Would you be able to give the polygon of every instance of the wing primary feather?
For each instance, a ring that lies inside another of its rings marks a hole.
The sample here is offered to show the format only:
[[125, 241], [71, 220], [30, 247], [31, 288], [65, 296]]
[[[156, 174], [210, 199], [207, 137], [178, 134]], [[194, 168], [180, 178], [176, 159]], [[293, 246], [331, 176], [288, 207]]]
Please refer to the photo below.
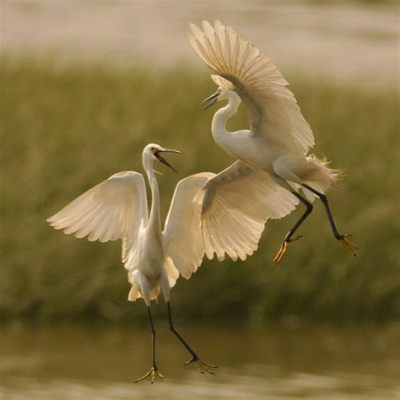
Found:
[[132, 171], [124, 171], [115, 174], [87, 191], [72, 201], [56, 214], [46, 220], [56, 229], [61, 229], [67, 234], [74, 234], [77, 238], [87, 237], [89, 241], [98, 240], [102, 242], [119, 239], [123, 240], [123, 248], [122, 257], [125, 262], [129, 258], [127, 252], [136, 242], [139, 229], [142, 223], [147, 223], [148, 217], [147, 200], [145, 183], [142, 175]]
[[223, 78], [231, 83], [233, 88], [226, 83], [219, 81], [218, 84], [237, 91], [246, 108], [252, 130], [256, 136], [264, 137], [269, 142], [291, 151], [305, 155], [314, 144], [314, 139], [311, 128], [303, 116], [295, 98], [286, 81], [275, 64], [254, 45], [235, 32], [231, 27], [223, 25], [220, 21], [216, 20], [213, 27], [208, 21], [203, 21], [201, 29], [194, 24], [190, 25], [191, 33], [190, 42], [193, 48], [208, 66], [214, 74]]

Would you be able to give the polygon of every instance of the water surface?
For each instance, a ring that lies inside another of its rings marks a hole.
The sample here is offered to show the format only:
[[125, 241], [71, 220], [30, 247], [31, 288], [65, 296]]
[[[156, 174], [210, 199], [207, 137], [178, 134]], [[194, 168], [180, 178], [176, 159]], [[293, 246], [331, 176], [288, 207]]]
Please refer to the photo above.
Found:
[[319, 328], [294, 330], [280, 329], [263, 330], [208, 328], [185, 328], [182, 332], [205, 360], [219, 365], [216, 376], [202, 375], [192, 368], [183, 368], [182, 364], [188, 357], [185, 351], [164, 326], [159, 329], [159, 367], [166, 379], [153, 385], [147, 382], [133, 383], [134, 379], [144, 374], [149, 367], [150, 357], [150, 343], [148, 331], [141, 328], [112, 329], [96, 328], [69, 328], [47, 329], [29, 328], [7, 329], [0, 332], [0, 398], [10, 400], [30, 399], [34, 400], [69, 399], [237, 399], [396, 399], [400, 398], [400, 326], [383, 329], [360, 328], [335, 330]]

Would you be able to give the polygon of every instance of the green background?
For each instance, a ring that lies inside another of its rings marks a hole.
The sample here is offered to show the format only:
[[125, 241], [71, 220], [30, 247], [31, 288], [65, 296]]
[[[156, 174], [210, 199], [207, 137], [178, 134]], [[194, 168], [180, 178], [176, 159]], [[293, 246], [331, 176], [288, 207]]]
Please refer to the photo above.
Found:
[[[32, 58], [2, 58], [0, 67], [1, 153], [1, 231], [0, 322], [94, 321], [115, 324], [146, 323], [146, 315], [126, 301], [129, 288], [120, 258], [120, 242], [99, 244], [73, 238], [51, 229], [44, 220], [81, 193], [116, 172], [124, 170], [142, 171], [141, 153], [145, 144], [152, 142], [182, 150], [183, 156], [170, 156], [169, 160], [179, 171], [178, 176], [161, 167], [164, 176], [158, 178], [161, 190], [162, 209], [165, 217], [176, 182], [189, 174], [201, 171], [220, 171], [233, 161], [213, 142], [210, 132], [211, 117], [216, 108], [203, 112], [199, 102], [216, 89], [206, 74], [184, 68], [156, 72], [148, 69], [111, 67], [99, 64], [69, 64], [61, 66], [53, 60], [38, 63]], [[277, 267], [271, 262], [286, 232], [301, 214], [300, 208], [284, 219], [268, 222], [257, 253], [244, 262], [207, 260], [189, 282], [181, 278], [172, 292], [172, 303], [181, 317], [196, 322], [207, 320], [258, 325], [274, 321], [292, 326], [308, 322], [377, 323], [399, 319], [400, 313], [400, 258], [398, 248], [400, 236], [398, 187], [400, 182], [398, 98], [395, 89], [353, 87], [326, 81], [315, 81], [289, 72], [287, 78], [316, 137], [315, 155], [327, 157], [333, 167], [343, 171], [340, 182], [328, 193], [339, 228], [344, 233], [352, 233], [360, 252], [356, 259], [333, 238], [321, 204], [317, 202], [314, 212], [299, 231], [304, 237], [291, 245], [283, 263]], [[246, 127], [246, 119], [243, 110], [228, 126], [232, 129]], [[165, 309], [156, 306], [156, 314]]]

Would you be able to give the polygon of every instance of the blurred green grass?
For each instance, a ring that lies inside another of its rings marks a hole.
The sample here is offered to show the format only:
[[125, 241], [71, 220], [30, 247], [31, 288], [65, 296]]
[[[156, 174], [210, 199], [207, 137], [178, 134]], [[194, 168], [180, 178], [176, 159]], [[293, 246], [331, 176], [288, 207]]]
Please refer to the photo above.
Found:
[[[73, 64], [62, 66], [51, 60], [40, 63], [28, 58], [13, 60], [4, 57], [1, 61], [0, 129], [1, 133], [1, 229], [0, 322], [7, 323], [13, 321], [100, 321], [118, 324], [141, 323], [146, 317], [142, 306], [126, 302], [128, 290], [125, 271], [120, 262], [120, 243], [100, 244], [74, 239], [50, 228], [44, 220], [82, 192], [117, 171], [126, 170], [142, 171], [141, 152], [144, 145], [150, 142], [181, 149], [184, 156], [170, 156], [170, 160], [181, 173], [176, 176], [163, 169], [164, 176], [159, 178], [164, 216], [167, 210], [176, 182], [187, 175], [201, 171], [220, 171], [232, 162], [213, 141], [209, 130], [213, 111], [201, 112], [200, 101], [215, 89], [207, 73], [183, 68], [166, 70], [160, 73], [143, 68], [129, 69]], [[332, 160], [332, 166], [344, 170], [343, 179], [329, 195], [341, 231], [352, 233], [360, 251], [356, 260], [333, 238], [320, 203], [300, 232], [305, 237], [290, 246], [284, 264], [273, 266], [272, 259], [287, 231], [300, 214], [300, 209], [285, 219], [268, 223], [257, 253], [245, 262], [207, 261], [190, 281], [180, 279], [171, 294], [176, 315], [187, 320], [258, 324], [275, 321], [291, 325], [306, 322], [354, 322], [377, 323], [398, 319], [400, 315], [400, 258], [398, 249], [400, 236], [398, 187], [400, 180], [399, 163], [399, 101], [395, 89], [373, 89], [340, 85], [289, 74], [288, 78], [317, 139], [316, 154]], [[242, 111], [230, 127], [244, 127], [247, 121]]]

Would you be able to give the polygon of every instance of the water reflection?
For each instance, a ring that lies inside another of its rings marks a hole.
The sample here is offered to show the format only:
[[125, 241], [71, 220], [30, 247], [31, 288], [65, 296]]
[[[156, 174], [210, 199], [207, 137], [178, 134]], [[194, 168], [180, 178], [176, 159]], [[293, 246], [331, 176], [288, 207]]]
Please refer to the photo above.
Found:
[[133, 399], [264, 399], [319, 398], [330, 399], [393, 398], [400, 395], [400, 348], [398, 344], [400, 326], [378, 330], [372, 329], [345, 329], [338, 331], [320, 328], [308, 330], [290, 331], [278, 329], [266, 331], [212, 328], [192, 328], [182, 330], [198, 349], [203, 359], [220, 365], [216, 376], [199, 375], [194, 369], [185, 369], [181, 366], [188, 356], [175, 339], [166, 329], [160, 329], [159, 339], [159, 367], [167, 377], [165, 381], [151, 385], [146, 382], [134, 385], [133, 380], [147, 370], [150, 360], [150, 344], [148, 332], [140, 328], [117, 330], [100, 328], [86, 329], [81, 328], [45, 329], [8, 329], [0, 332], [0, 372], [1, 376], [0, 399]]

